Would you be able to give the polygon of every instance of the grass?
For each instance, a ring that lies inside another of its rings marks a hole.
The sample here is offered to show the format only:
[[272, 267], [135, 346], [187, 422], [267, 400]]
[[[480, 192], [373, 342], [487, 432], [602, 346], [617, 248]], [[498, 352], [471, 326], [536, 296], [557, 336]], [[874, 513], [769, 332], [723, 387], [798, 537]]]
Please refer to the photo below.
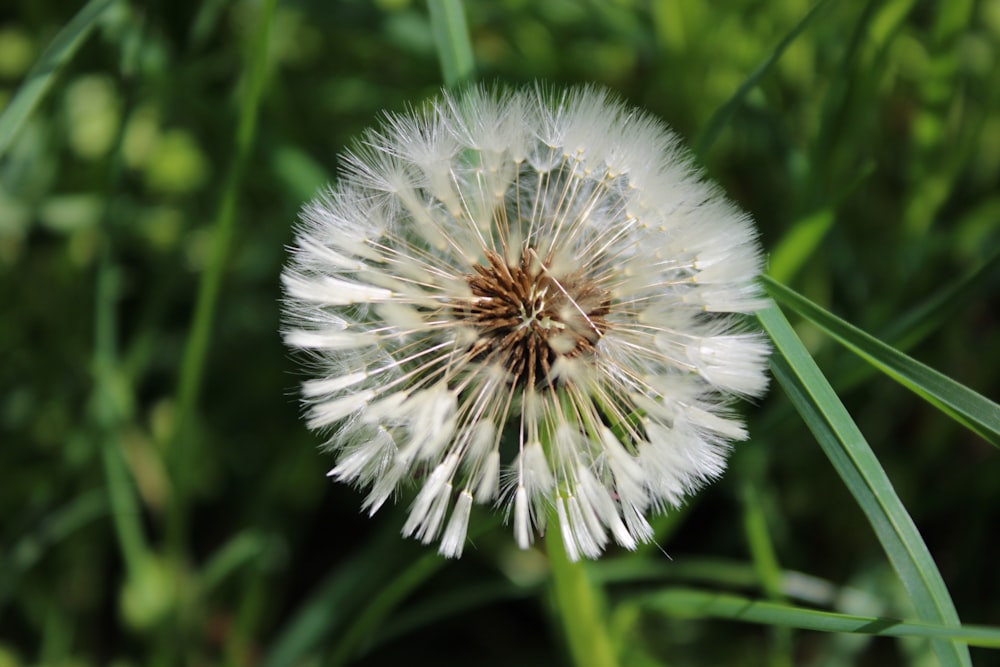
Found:
[[[313, 665], [434, 660], [437, 664], [834, 665], [1000, 665], [1000, 577], [996, 577], [1000, 368], [996, 257], [1000, 212], [1000, 18], [990, 3], [830, 2], [711, 3], [479, 2], [204, 3], [198, 6], [45, 0], [20, 8], [0, 31], [0, 283], [5, 299], [0, 331], [0, 466], [0, 665], [217, 664]], [[659, 115], [690, 140], [709, 172], [757, 220], [772, 261], [764, 284], [776, 304], [759, 316], [774, 345], [775, 388], [761, 404], [746, 408], [752, 441], [736, 446], [726, 476], [658, 525], [658, 545], [567, 572], [552, 594], [545, 555], [515, 549], [506, 529], [474, 513], [475, 545], [454, 563], [397, 536], [405, 501], [371, 519], [357, 515], [358, 494], [323, 477], [329, 462], [299, 421], [294, 389], [299, 380], [278, 339], [278, 277], [298, 206], [337, 171], [337, 153], [384, 109], [398, 110], [475, 74], [483, 81], [600, 82]]]

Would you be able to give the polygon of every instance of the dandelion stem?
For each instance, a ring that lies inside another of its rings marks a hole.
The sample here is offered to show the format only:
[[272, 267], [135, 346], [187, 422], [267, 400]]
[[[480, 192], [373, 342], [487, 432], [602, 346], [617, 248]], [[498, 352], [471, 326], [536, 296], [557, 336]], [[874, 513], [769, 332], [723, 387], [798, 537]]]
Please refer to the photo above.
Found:
[[461, 0], [428, 0], [428, 5], [433, 34], [442, 68], [443, 75], [446, 85], [450, 88], [473, 79], [475, 67], [463, 6]]
[[614, 667], [618, 664], [603, 614], [599, 592], [587, 575], [583, 563], [570, 561], [566, 553], [558, 521], [552, 520], [548, 525], [545, 539], [552, 573], [552, 589], [556, 607], [574, 663], [578, 667]]

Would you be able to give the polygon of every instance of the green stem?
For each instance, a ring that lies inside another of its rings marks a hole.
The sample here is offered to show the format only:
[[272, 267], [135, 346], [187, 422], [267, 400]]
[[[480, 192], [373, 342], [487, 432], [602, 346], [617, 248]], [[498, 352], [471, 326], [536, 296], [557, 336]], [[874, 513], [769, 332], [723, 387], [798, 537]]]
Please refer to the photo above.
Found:
[[214, 321], [214, 315], [230, 245], [234, 234], [236, 200], [254, 137], [260, 99], [265, 78], [270, 27], [276, 0], [267, 0], [262, 8], [259, 30], [255, 41], [249, 75], [236, 133], [235, 156], [228, 172], [218, 214], [214, 225], [211, 258], [202, 277], [195, 307], [195, 312], [182, 363], [178, 399], [178, 419], [181, 424], [188, 416], [197, 400], [209, 341]]
[[188, 474], [196, 465], [189, 460], [192, 450], [190, 423], [199, 394], [225, 267], [235, 230], [237, 199], [254, 139], [261, 96], [266, 78], [269, 37], [276, 0], [265, 0], [261, 8], [258, 30], [249, 53], [250, 61], [236, 131], [234, 157], [225, 179], [223, 192], [213, 229], [213, 242], [209, 262], [202, 276], [196, 300], [193, 318], [181, 365], [177, 397], [177, 413], [173, 433], [167, 442], [173, 450], [170, 454], [176, 496], [171, 511], [169, 531], [171, 544], [177, 549], [183, 531], [183, 520], [189, 483]]
[[549, 523], [545, 539], [552, 573], [553, 596], [574, 663], [578, 667], [615, 667], [618, 663], [607, 628], [599, 592], [588, 577], [583, 562], [571, 562], [566, 554], [559, 523], [553, 516]]
[[473, 79], [475, 72], [474, 59], [463, 6], [461, 0], [428, 0], [428, 5], [433, 35], [441, 64], [444, 79], [447, 87], [452, 88]]

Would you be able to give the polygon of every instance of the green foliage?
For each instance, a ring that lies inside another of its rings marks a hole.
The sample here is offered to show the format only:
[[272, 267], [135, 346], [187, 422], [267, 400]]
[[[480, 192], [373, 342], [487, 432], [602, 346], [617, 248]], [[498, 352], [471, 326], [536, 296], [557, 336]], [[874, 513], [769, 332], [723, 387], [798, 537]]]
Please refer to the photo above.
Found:
[[[636, 2], [485, 0], [423, 4], [407, 0], [288, 3], [209, 0], [201, 3], [42, 0], [21, 4], [0, 29], [0, 440], [0, 664], [271, 665], [362, 664], [546, 665], [571, 660], [561, 629], [579, 636], [599, 622], [623, 665], [737, 665], [1000, 664], [997, 624], [998, 472], [1000, 337], [996, 249], [1000, 244], [1000, 14], [991, 2]], [[726, 477], [656, 524], [659, 546], [606, 558], [548, 598], [549, 561], [543, 549], [517, 551], [506, 529], [473, 513], [474, 547], [453, 563], [397, 535], [408, 497], [371, 519], [357, 514], [358, 494], [323, 477], [328, 460], [298, 420], [295, 372], [279, 340], [278, 277], [298, 206], [338, 173], [337, 154], [385, 109], [401, 109], [476, 73], [485, 81], [599, 82], [661, 116], [692, 142], [710, 173], [757, 219], [771, 261], [767, 288], [781, 307], [811, 322], [795, 330], [776, 307], [760, 315], [775, 344], [775, 389], [747, 413], [752, 441], [736, 446]], [[586, 603], [586, 580], [601, 582], [597, 603], [576, 627], [555, 620]]]

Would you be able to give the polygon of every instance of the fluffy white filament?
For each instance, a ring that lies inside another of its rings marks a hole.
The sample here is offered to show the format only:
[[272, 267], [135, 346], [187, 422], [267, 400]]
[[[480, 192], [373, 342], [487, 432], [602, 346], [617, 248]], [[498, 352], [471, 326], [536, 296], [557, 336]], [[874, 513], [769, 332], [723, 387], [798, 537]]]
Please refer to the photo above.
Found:
[[421, 483], [402, 532], [428, 543], [440, 539], [440, 553], [455, 558], [464, 550], [472, 504], [494, 504], [511, 520], [517, 544], [526, 549], [550, 519], [559, 522], [569, 557], [597, 557], [611, 540], [630, 550], [653, 537], [647, 514], [673, 505], [724, 470], [728, 442], [747, 437], [742, 424], [726, 409], [732, 398], [760, 396], [766, 389], [767, 342], [740, 326], [738, 317], [761, 305], [754, 280], [762, 264], [752, 221], [702, 178], [671, 132], [660, 122], [593, 88], [562, 91], [472, 89], [459, 96], [444, 95], [420, 110], [389, 117], [348, 155], [339, 183], [305, 207], [291, 261], [284, 272], [287, 345], [302, 350], [317, 375], [303, 385], [309, 426], [329, 432], [328, 446], [338, 454], [332, 477], [368, 488], [365, 510], [375, 512], [408, 479]]

